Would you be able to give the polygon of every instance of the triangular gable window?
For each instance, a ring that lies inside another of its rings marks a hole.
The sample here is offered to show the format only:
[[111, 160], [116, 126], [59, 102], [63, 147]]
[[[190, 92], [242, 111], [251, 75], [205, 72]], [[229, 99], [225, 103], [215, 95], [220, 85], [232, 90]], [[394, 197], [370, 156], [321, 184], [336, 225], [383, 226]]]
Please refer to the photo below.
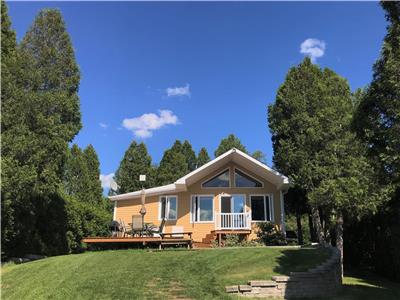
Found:
[[213, 187], [228, 187], [230, 186], [230, 182], [229, 177], [230, 177], [229, 172], [229, 168], [221, 173], [205, 182], [202, 185], [202, 187], [208, 188]]
[[249, 188], [261, 187], [263, 186], [261, 182], [253, 178], [237, 169], [235, 169], [235, 187], [251, 187]]

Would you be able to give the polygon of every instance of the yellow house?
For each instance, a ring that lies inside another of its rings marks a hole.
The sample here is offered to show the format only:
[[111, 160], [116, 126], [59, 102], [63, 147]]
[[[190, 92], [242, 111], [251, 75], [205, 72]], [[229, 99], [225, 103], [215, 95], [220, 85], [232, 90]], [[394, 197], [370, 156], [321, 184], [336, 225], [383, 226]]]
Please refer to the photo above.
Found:
[[[165, 221], [164, 232], [172, 232], [174, 227], [193, 234], [193, 242], [199, 242], [208, 243], [219, 234], [233, 233], [240, 234], [246, 234], [251, 238], [255, 237], [256, 222], [270, 221], [278, 226], [284, 232], [285, 228], [284, 219], [285, 215], [283, 197], [289, 186], [288, 178], [241, 151], [234, 148], [225, 153], [174, 182], [170, 184], [144, 190], [146, 213], [144, 217], [144, 222], [159, 225], [164, 217]], [[131, 222], [132, 216], [140, 214], [142, 190], [109, 197], [114, 204], [113, 218], [117, 221]]]

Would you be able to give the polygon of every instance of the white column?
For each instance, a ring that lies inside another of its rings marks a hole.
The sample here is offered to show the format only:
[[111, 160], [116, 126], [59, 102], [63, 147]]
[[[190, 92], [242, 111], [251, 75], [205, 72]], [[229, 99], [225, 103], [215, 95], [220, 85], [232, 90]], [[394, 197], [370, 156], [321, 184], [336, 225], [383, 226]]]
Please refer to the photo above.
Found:
[[113, 219], [115, 222], [116, 218], [116, 214], [117, 202], [119, 202], [115, 200], [114, 202], [113, 215]]
[[282, 190], [280, 192], [280, 207], [281, 215], [280, 213], [281, 221], [281, 229], [283, 234], [286, 235], [285, 218], [284, 198]]

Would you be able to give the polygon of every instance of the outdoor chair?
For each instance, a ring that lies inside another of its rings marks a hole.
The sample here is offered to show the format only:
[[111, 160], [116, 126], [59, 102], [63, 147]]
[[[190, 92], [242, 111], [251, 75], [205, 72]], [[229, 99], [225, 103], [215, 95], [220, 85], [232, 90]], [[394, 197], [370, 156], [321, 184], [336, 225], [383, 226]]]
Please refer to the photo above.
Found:
[[141, 234], [143, 230], [143, 220], [141, 215], [132, 215], [131, 233], [134, 237], [136, 233], [137, 234], [141, 235]]
[[158, 236], [162, 236], [162, 235], [164, 229], [165, 223], [165, 218], [163, 218], [161, 222], [159, 227], [155, 227], [151, 228], [150, 232], [151, 232], [152, 235], [157, 237]]
[[125, 237], [130, 234], [130, 228], [127, 226], [126, 225], [124, 221], [120, 219], [120, 231], [123, 237]]

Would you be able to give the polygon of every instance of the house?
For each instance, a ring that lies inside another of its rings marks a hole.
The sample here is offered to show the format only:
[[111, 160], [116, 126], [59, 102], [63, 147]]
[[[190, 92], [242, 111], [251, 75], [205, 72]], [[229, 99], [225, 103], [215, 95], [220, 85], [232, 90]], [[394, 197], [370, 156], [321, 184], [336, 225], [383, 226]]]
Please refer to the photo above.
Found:
[[[257, 222], [269, 221], [275, 223], [283, 232], [285, 228], [284, 221], [285, 215], [283, 197], [289, 186], [288, 178], [241, 151], [234, 148], [225, 153], [181, 178], [170, 184], [144, 190], [146, 214], [143, 221], [159, 225], [164, 217], [165, 221], [164, 232], [171, 232], [174, 226], [193, 233], [193, 242], [209, 242], [218, 235], [230, 233], [244, 234], [251, 238], [255, 237]], [[122, 220], [126, 223], [131, 222], [132, 215], [139, 214], [142, 204], [142, 190], [109, 197], [114, 204], [113, 218], [117, 221]]]

